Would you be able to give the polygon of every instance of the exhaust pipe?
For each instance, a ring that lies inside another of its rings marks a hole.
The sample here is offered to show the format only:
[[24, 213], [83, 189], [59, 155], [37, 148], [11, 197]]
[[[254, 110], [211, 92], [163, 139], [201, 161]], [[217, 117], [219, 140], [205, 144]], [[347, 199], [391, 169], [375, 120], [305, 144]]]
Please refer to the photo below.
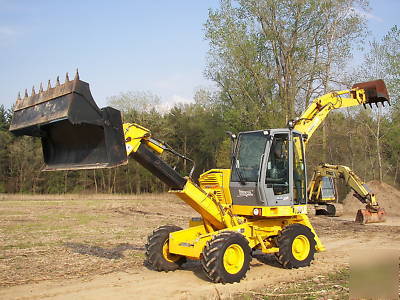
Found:
[[33, 88], [30, 97], [25, 89], [24, 99], [18, 95], [9, 131], [18, 136], [27, 135], [41, 138], [45, 166], [43, 171], [107, 168], [127, 164], [127, 156], [123, 134], [121, 113], [112, 107], [99, 108], [92, 97], [88, 83], [80, 80], [78, 70], [74, 79], [70, 80], [67, 72], [65, 82], [61, 85], [58, 76], [55, 87], [51, 87], [49, 80], [48, 89], [44, 91], [41, 84], [38, 94]]

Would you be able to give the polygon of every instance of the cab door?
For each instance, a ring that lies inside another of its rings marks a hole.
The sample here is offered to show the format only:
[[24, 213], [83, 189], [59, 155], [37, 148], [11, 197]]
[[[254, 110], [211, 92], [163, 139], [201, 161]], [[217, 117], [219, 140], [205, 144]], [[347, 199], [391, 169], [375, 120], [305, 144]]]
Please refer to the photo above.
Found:
[[284, 132], [275, 132], [271, 137], [269, 145], [266, 152], [259, 184], [260, 188], [262, 188], [261, 192], [265, 201], [265, 205], [270, 206], [284, 206], [292, 204], [292, 193], [291, 189], [293, 177], [291, 176], [292, 172], [292, 152], [291, 135], [289, 131]]
[[267, 147], [264, 161], [259, 182], [260, 192], [267, 206], [288, 206], [301, 204], [305, 204], [307, 199], [306, 182], [306, 174], [303, 139], [300, 133], [289, 131], [278, 132], [273, 134]]
[[294, 132], [292, 134], [292, 168], [293, 168], [292, 175], [293, 179], [292, 191], [293, 205], [299, 205], [306, 204], [308, 199], [307, 194], [306, 166], [305, 159], [305, 155], [303, 138], [301, 134]]

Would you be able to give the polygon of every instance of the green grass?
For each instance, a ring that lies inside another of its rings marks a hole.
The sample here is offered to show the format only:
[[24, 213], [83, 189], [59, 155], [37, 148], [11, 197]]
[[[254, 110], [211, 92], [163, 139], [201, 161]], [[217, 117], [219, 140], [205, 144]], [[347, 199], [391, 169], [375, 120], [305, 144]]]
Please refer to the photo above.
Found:
[[92, 231], [90, 232], [99, 233], [103, 226], [95, 226], [100, 222], [107, 220], [108, 215], [88, 212], [77, 212], [73, 210], [65, 209], [60, 210], [52, 208], [51, 212], [40, 210], [32, 215], [31, 211], [18, 212], [18, 219], [14, 220], [15, 216], [14, 211], [7, 210], [3, 211], [3, 216], [9, 216], [7, 223], [0, 228], [0, 234], [8, 235], [8, 240], [3, 243], [0, 247], [0, 251], [16, 249], [27, 249], [37, 247], [62, 245], [63, 242], [70, 241], [85, 235], [80, 229], [83, 225]]

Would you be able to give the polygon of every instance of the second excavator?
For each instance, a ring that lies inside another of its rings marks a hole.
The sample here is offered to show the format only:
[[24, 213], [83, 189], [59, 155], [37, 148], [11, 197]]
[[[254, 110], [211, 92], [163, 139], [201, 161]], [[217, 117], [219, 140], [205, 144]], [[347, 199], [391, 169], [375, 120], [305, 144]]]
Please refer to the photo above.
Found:
[[245, 276], [250, 264], [252, 253], [258, 251], [275, 254], [280, 264], [285, 268], [298, 268], [310, 265], [316, 251], [324, 251], [324, 247], [307, 216], [307, 191], [305, 146], [316, 129], [331, 111], [338, 108], [386, 102], [389, 98], [384, 82], [380, 80], [354, 85], [351, 89], [330, 93], [315, 99], [299, 119], [290, 122], [287, 128], [266, 129], [239, 133], [237, 137], [232, 135], [235, 145], [230, 169], [212, 169], [202, 174], [197, 181], [189, 174], [185, 177], [162, 159], [163, 153], [168, 152], [185, 160], [189, 158], [176, 152], [166, 143], [152, 136], [151, 131], [135, 123], [122, 123], [121, 115], [117, 110], [110, 108], [99, 109], [92, 98], [88, 83], [81, 81], [77, 73], [74, 80], [67, 79], [63, 85], [58, 82], [55, 86], [23, 98], [18, 97], [10, 129], [16, 135], [29, 135], [41, 138], [44, 156], [45, 170], [68, 170], [111, 167], [126, 164], [128, 157], [132, 158], [170, 187], [169, 191], [191, 206], [201, 217], [189, 220], [189, 227], [185, 229], [171, 225], [164, 225], [154, 230], [148, 237], [146, 248], [146, 261], [151, 268], [160, 271], [171, 271], [177, 269], [188, 259], [200, 260], [205, 273], [211, 281], [225, 283], [239, 282]]
[[308, 203], [315, 206], [316, 212], [330, 216], [340, 216], [343, 212], [343, 208], [342, 204], [338, 203], [338, 195], [336, 188], [335, 179], [342, 179], [345, 185], [351, 188], [354, 193], [354, 197], [358, 199], [361, 203], [365, 204], [365, 208], [357, 211], [355, 221], [361, 224], [383, 222], [385, 219], [385, 210], [379, 206], [378, 202], [375, 195], [371, 190], [349, 167], [340, 165], [321, 164], [314, 169], [313, 175], [310, 181], [308, 189]]

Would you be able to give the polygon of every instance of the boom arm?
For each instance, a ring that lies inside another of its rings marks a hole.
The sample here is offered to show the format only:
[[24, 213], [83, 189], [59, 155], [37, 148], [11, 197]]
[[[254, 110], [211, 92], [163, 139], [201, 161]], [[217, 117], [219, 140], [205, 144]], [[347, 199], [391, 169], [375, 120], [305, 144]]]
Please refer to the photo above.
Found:
[[[208, 194], [200, 188], [192, 181], [190, 177], [183, 177], [156, 154], [161, 154], [166, 150], [184, 159], [190, 160], [175, 151], [165, 143], [152, 138], [151, 133], [149, 130], [135, 123], [125, 123], [123, 125], [127, 155], [133, 158], [171, 188], [170, 192], [174, 193], [188, 204], [202, 216], [206, 226], [209, 230], [220, 229], [237, 225], [236, 220], [229, 212], [229, 209], [226, 209], [215, 199], [213, 194]], [[149, 149], [155, 150], [155, 153]]]
[[325, 119], [330, 112], [335, 109], [356, 106], [369, 104], [372, 108], [372, 103], [376, 104], [380, 102], [384, 105], [385, 100], [389, 102], [389, 98], [387, 90], [383, 80], [377, 80], [369, 82], [355, 84], [351, 90], [346, 90], [329, 93], [315, 99], [298, 119], [294, 120], [291, 125], [297, 130], [306, 135], [306, 144], [315, 131]]

